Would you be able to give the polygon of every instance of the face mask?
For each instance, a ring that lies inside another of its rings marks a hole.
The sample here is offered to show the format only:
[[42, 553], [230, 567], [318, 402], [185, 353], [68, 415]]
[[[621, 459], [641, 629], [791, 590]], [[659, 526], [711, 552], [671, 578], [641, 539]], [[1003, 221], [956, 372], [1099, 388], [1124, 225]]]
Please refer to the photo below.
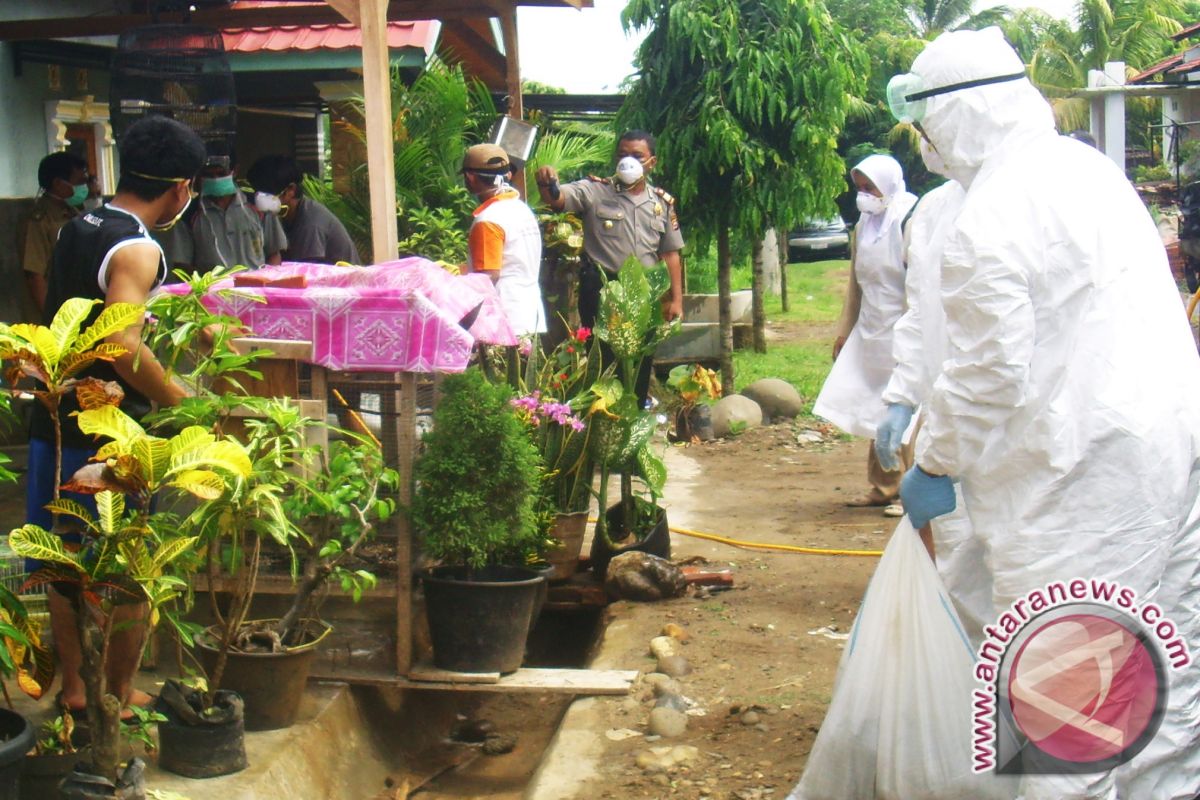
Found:
[[202, 195], [212, 197], [224, 197], [233, 195], [238, 191], [232, 175], [213, 178], [203, 178], [201, 190]]
[[262, 213], [280, 213], [282, 206], [279, 196], [262, 192], [256, 192], [254, 196], [254, 201], [256, 209]]
[[618, 162], [616, 172], [617, 177], [620, 182], [627, 186], [632, 186], [644, 177], [644, 170], [641, 162], [631, 156], [622, 157]]
[[193, 197], [189, 192], [188, 199], [180, 209], [178, 213], [173, 216], [170, 220], [164, 223], [159, 223], [153, 226], [154, 230], [160, 232], [166, 232], [172, 229], [180, 220], [191, 204]]
[[857, 193], [856, 204], [859, 211], [865, 214], [877, 214], [882, 213], [885, 209], [887, 204], [884, 199], [867, 192], [859, 192]]
[[84, 183], [85, 184], [73, 185], [73, 190], [71, 195], [65, 199], [66, 204], [74, 208], [78, 208], [82, 206], [87, 198], [89, 191], [88, 185]]
[[944, 177], [948, 177], [948, 173], [946, 165], [940, 154], [934, 148], [924, 137], [921, 137], [919, 145], [920, 152], [923, 162], [928, 170]]

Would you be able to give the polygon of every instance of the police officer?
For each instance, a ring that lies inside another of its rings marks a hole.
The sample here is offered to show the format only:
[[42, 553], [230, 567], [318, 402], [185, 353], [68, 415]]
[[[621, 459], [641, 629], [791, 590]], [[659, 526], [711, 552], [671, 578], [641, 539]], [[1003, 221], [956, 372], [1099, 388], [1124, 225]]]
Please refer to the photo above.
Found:
[[40, 322], [46, 298], [48, 273], [55, 244], [61, 228], [78, 214], [89, 194], [89, 179], [86, 162], [77, 155], [64, 151], [48, 154], [40, 161], [38, 169], [39, 194], [24, 227], [20, 253], [29, 293], [34, 305], [34, 318]]
[[616, 153], [618, 165], [616, 178], [602, 180], [586, 179], [559, 186], [557, 170], [552, 166], [544, 166], [537, 171], [536, 178], [542, 200], [555, 211], [567, 211], [581, 215], [584, 229], [584, 264], [580, 269], [579, 292], [579, 310], [582, 326], [591, 328], [597, 315], [602, 282], [599, 270], [603, 269], [611, 280], [630, 256], [636, 256], [646, 267], [664, 261], [670, 277], [671, 288], [663, 300], [664, 318], [669, 321], [682, 316], [682, 271], [680, 251], [684, 244], [672, 196], [648, 183], [647, 176], [656, 164], [653, 135], [644, 131], [632, 129], [619, 138]]

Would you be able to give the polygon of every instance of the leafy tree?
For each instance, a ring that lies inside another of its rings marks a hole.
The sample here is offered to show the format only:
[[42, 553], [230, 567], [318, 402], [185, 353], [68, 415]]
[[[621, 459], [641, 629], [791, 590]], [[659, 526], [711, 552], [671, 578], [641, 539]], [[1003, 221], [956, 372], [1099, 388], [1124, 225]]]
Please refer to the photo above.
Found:
[[637, 71], [619, 118], [622, 126], [648, 129], [659, 136], [657, 154], [694, 237], [702, 241], [717, 238], [723, 384], [732, 390], [732, 329], [729, 308], [732, 233], [759, 242], [765, 229], [773, 225], [783, 231], [804, 217], [829, 213], [842, 186], [843, 164], [837, 152], [837, 138], [845, 124], [851, 97], [861, 93], [866, 64], [861, 50], [818, 0], [631, 0], [622, 17], [627, 29], [650, 28], [636, 56]]
[[522, 80], [522, 94], [545, 94], [564, 95], [568, 92], [563, 88], [551, 85], [534, 80], [528, 79]]

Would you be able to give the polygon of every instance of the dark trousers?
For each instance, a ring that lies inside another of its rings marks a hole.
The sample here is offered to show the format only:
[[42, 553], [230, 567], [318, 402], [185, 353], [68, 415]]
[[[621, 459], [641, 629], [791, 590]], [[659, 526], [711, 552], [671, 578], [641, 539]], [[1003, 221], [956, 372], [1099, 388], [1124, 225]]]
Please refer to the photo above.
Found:
[[[606, 279], [615, 280], [617, 275], [609, 273], [605, 276], [601, 276], [601, 269], [586, 257], [580, 267], [578, 290], [578, 308], [581, 326], [593, 330], [599, 311], [600, 293]], [[644, 406], [648, 397], [648, 392], [653, 364], [652, 354], [642, 359], [635, 382], [635, 389], [640, 405]], [[593, 349], [599, 343], [602, 365], [614, 364], [615, 358], [611, 348], [605, 343], [593, 338]]]

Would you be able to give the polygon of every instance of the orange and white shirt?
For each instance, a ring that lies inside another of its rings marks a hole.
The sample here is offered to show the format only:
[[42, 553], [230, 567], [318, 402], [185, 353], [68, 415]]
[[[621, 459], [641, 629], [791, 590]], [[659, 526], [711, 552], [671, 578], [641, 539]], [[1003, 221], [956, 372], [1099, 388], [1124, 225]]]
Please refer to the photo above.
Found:
[[519, 336], [545, 332], [547, 328], [539, 282], [542, 242], [541, 229], [534, 214], [511, 186], [482, 203], [474, 212], [474, 219], [469, 234], [469, 262], [471, 271], [499, 272], [496, 287], [509, 322], [515, 334]]

